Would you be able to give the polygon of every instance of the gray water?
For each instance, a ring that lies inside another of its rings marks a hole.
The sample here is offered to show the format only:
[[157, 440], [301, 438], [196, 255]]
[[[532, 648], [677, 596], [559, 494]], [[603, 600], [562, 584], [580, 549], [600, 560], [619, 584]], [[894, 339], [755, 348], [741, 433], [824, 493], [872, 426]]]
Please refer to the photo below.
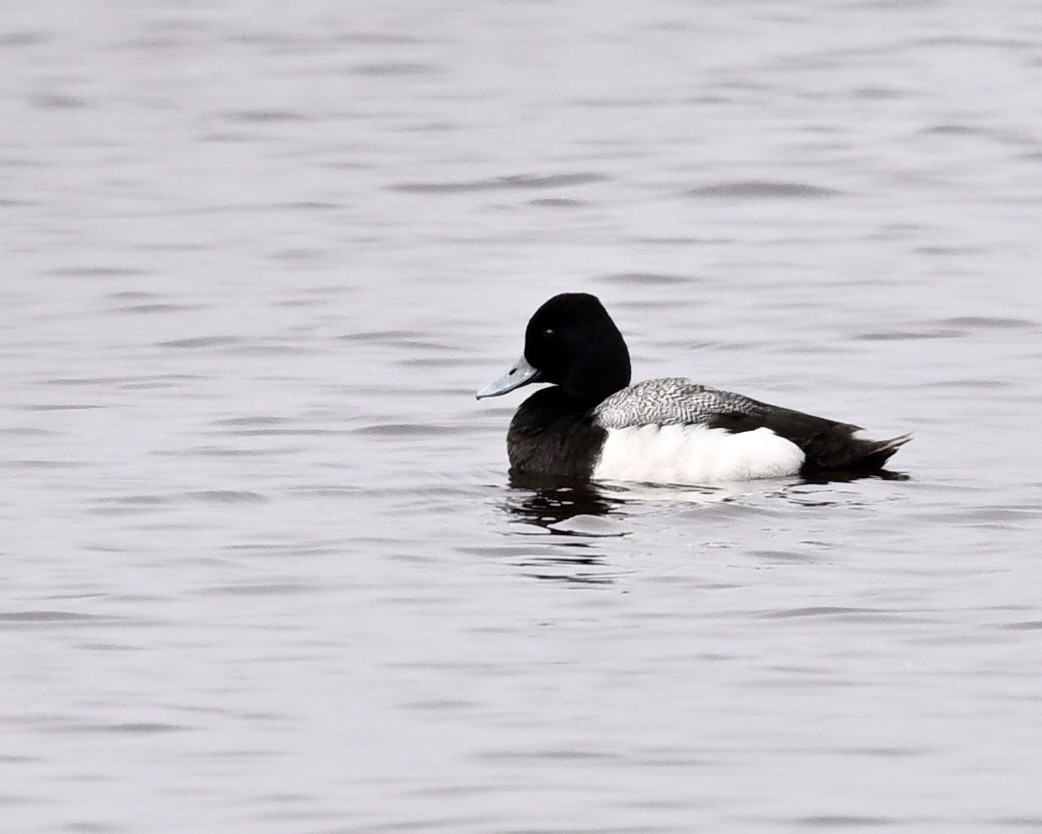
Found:
[[[1042, 829], [1042, 446], [1038, 436], [1042, 403], [1042, 5], [1032, 2], [316, 2], [64, 2], [6, 2], [0, 15], [0, 229], [3, 263], [0, 537], [0, 817], [7, 832], [483, 832], [1032, 831]], [[503, 435], [521, 395], [476, 404], [472, 394], [517, 359], [527, 316], [548, 296], [568, 289], [598, 293], [629, 338], [637, 379], [673, 374], [866, 426], [876, 436], [917, 433], [892, 463], [907, 479], [768, 483], [728, 490], [604, 486], [589, 494], [509, 485]]]

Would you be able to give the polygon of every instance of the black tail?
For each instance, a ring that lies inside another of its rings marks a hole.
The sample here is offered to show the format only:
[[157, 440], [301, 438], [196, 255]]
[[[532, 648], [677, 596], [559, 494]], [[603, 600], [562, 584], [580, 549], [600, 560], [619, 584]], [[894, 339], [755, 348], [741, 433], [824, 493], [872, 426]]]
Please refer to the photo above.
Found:
[[804, 469], [822, 469], [866, 472], [882, 468], [888, 459], [896, 453], [898, 449], [912, 439], [911, 433], [884, 440], [875, 440], [855, 436], [855, 428], [837, 423], [829, 432], [806, 438], [789, 438], [799, 445], [806, 455]]

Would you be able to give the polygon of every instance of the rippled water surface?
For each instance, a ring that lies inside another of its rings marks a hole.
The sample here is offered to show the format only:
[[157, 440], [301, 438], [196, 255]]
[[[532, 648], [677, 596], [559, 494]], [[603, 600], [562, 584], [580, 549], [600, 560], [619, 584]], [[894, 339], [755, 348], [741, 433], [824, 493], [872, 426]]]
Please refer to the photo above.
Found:
[[[1033, 831], [1042, 828], [1042, 567], [1042, 453], [1037, 437], [1042, 400], [1042, 7], [1033, 2], [427, 3], [67, 2], [6, 4], [0, 14], [0, 240], [2, 244], [0, 566], [0, 819], [17, 832], [480, 832]], [[520, 395], [476, 403], [472, 394], [517, 358], [527, 317], [548, 296], [567, 289], [598, 293], [629, 339], [637, 378], [674, 374], [867, 426], [878, 436], [917, 433], [892, 463], [907, 479], [764, 483], [737, 490], [605, 486], [586, 492], [509, 485], [503, 437]]]

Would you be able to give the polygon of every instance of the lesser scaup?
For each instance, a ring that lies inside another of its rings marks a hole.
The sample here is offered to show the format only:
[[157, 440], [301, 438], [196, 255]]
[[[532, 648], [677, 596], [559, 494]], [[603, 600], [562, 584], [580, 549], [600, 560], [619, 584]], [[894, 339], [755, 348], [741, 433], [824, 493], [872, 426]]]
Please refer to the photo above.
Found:
[[654, 379], [630, 386], [631, 367], [628, 349], [622, 335], [598, 299], [587, 293], [557, 294], [539, 308], [528, 323], [523, 356], [503, 377], [477, 392], [477, 398], [499, 396], [529, 383], [552, 383], [528, 398], [517, 410], [506, 437], [512, 473], [598, 480], [615, 480], [684, 484], [771, 478], [823, 470], [866, 472], [877, 470], [910, 438], [910, 434], [880, 441], [857, 436], [858, 427], [775, 406], [678, 378]]

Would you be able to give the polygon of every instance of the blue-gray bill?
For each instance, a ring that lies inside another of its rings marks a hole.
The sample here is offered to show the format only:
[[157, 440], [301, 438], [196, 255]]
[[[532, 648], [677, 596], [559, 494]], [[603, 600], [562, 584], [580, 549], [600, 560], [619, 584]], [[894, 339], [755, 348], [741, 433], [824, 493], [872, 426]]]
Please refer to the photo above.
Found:
[[502, 395], [518, 388], [528, 383], [539, 381], [539, 371], [530, 365], [523, 355], [505, 375], [475, 393], [477, 399]]

